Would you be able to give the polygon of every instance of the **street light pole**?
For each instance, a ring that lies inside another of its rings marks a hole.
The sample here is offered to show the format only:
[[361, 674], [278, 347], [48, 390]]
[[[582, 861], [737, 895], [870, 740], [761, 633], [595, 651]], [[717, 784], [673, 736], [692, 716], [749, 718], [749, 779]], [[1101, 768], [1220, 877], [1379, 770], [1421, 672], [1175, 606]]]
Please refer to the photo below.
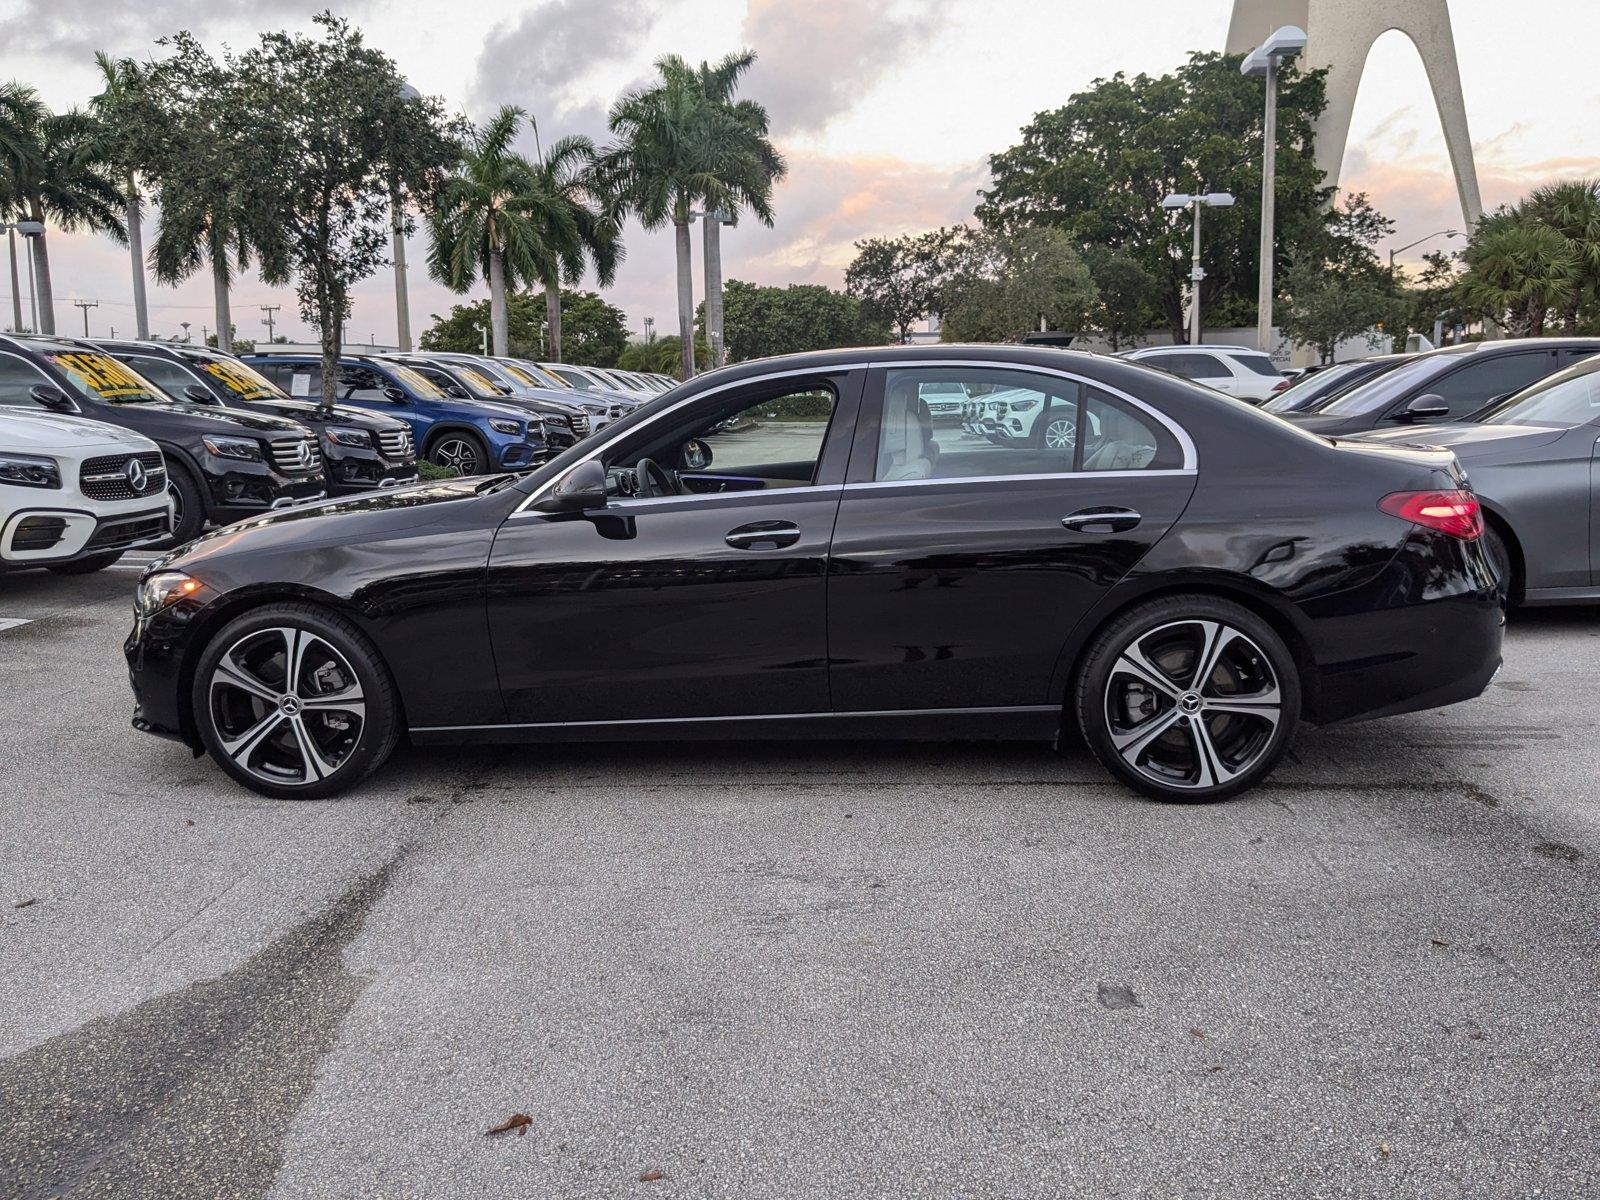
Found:
[[13, 331], [20, 332], [22, 328], [22, 313], [19, 276], [16, 257], [15, 226], [8, 223], [7, 230], [13, 314]]
[[1433, 232], [1406, 245], [1388, 250], [1388, 265], [1391, 281], [1393, 281], [1395, 272], [1395, 258], [1397, 254], [1421, 244], [1435, 237], [1443, 236], [1448, 237], [1458, 237], [1462, 236], [1459, 231], [1452, 229]]
[[1258, 349], [1271, 354], [1272, 309], [1274, 294], [1276, 130], [1277, 116], [1277, 85], [1279, 65], [1303, 51], [1306, 41], [1306, 34], [1296, 26], [1285, 26], [1274, 31], [1265, 42], [1246, 57], [1241, 69], [1246, 76], [1263, 76], [1266, 82], [1263, 133], [1262, 185], [1258, 293]]
[[1193, 238], [1189, 324], [1189, 345], [1199, 345], [1201, 338], [1201, 284], [1205, 276], [1201, 261], [1201, 210], [1206, 207], [1231, 207], [1235, 202], [1235, 197], [1228, 193], [1181, 194], [1172, 192], [1162, 200], [1162, 207], [1170, 212], [1190, 206], [1193, 210]]
[[[399, 173], [391, 164], [390, 194], [394, 275], [398, 341], [399, 351], [410, 352], [412, 347], [407, 276], [405, 233], [405, 201]], [[402, 103], [409, 104], [422, 100], [421, 93], [409, 83], [400, 83], [399, 94]], [[391, 142], [395, 134], [391, 128]]]

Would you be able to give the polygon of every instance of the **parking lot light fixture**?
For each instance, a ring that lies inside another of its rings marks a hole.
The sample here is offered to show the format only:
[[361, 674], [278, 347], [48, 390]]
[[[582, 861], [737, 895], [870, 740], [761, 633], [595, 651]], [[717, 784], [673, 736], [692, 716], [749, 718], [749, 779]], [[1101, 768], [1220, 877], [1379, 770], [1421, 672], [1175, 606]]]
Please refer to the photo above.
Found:
[[1243, 75], [1265, 78], [1265, 110], [1263, 130], [1263, 145], [1258, 296], [1258, 348], [1269, 353], [1272, 349], [1271, 342], [1275, 237], [1275, 182], [1277, 79], [1279, 65], [1302, 52], [1306, 44], [1306, 33], [1293, 25], [1278, 28], [1266, 40], [1247, 55], [1241, 68]]
[[1191, 288], [1189, 343], [1198, 345], [1201, 339], [1200, 285], [1206, 275], [1200, 263], [1201, 249], [1201, 210], [1206, 207], [1230, 207], [1236, 202], [1233, 194], [1222, 192], [1195, 194], [1170, 193], [1162, 201], [1163, 210], [1174, 211], [1187, 207], [1194, 209], [1192, 263], [1190, 275]]

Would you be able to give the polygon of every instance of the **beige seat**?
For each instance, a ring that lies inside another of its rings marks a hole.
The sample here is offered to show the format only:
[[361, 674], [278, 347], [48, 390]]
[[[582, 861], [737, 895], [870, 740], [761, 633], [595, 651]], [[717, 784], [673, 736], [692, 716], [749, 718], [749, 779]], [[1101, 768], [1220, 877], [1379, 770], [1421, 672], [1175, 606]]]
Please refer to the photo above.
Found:
[[879, 481], [900, 481], [931, 478], [938, 451], [931, 437], [931, 418], [912, 381], [903, 379], [896, 382], [886, 399], [876, 476]]

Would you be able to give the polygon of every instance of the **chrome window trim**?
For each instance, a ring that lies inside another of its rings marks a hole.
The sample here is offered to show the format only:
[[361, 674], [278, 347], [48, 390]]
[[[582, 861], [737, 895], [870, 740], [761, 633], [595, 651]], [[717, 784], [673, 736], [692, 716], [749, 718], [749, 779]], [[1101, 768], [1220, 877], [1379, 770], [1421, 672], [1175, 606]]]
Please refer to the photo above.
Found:
[[1097, 471], [1056, 472], [1025, 474], [989, 475], [963, 477], [952, 476], [923, 479], [855, 482], [843, 485], [846, 490], [872, 490], [910, 486], [953, 485], [973, 483], [1000, 483], [1063, 479], [1082, 479], [1140, 477], [1195, 476], [1198, 472], [1193, 468], [1172, 468], [1168, 469], [1136, 469]]
[[759, 497], [808, 493], [822, 495], [840, 492], [847, 485], [834, 484], [830, 485], [798, 485], [790, 487], [767, 489], [753, 489], [724, 492], [692, 493], [670, 496], [648, 497], [622, 497], [610, 500], [607, 505], [607, 509], [635, 507], [643, 505], [672, 504], [694, 501], [704, 501], [724, 499], [737, 499], [745, 501]]
[[473, 725], [411, 726], [408, 731], [421, 733], [489, 730], [584, 728], [692, 724], [718, 722], [918, 716], [1056, 713], [1061, 711], [1060, 704], [1003, 706], [878, 710], [838, 710], [792, 713], [768, 713], [709, 716], [508, 723]]
[[[1027, 372], [1067, 379], [1085, 386], [1098, 389], [1129, 404], [1157, 420], [1178, 442], [1184, 456], [1181, 468], [1116, 472], [1063, 472], [1017, 476], [1011, 475], [913, 481], [879, 481], [843, 485], [846, 489], [988, 481], [1007, 481], [1069, 477], [1151, 476], [1198, 473], [1198, 452], [1192, 439], [1180, 424], [1153, 406], [1115, 386], [1073, 371], [1059, 368], [981, 359], [912, 359], [838, 363], [805, 369], [794, 369], [743, 378], [686, 397], [656, 413], [636, 428], [642, 430], [688, 405], [730, 389], [780, 379], [879, 368], [885, 369], [970, 368]], [[556, 476], [531, 493], [510, 516], [520, 516], [563, 476]], [[602, 454], [615, 439], [614, 435], [571, 464], [569, 470]]]

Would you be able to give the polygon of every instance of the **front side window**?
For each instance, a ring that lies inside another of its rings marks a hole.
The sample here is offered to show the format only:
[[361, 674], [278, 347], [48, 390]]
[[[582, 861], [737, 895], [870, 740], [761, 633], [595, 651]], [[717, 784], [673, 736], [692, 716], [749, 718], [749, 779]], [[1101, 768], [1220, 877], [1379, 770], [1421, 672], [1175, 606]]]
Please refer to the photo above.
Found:
[[131, 356], [125, 361], [133, 368], [172, 397], [186, 399], [185, 389], [200, 382], [182, 365], [172, 361], [142, 356]]
[[290, 396], [297, 398], [321, 397], [321, 369], [319, 364], [274, 364], [270, 369]]
[[1526, 424], [1570, 427], [1600, 421], [1600, 365], [1579, 369], [1576, 373], [1564, 371], [1563, 376], [1543, 383], [1497, 406], [1481, 419], [1488, 424]]
[[630, 438], [605, 458], [609, 493], [623, 498], [658, 495], [752, 491], [813, 485], [837, 397], [831, 389], [812, 384], [805, 387], [772, 391], [753, 401], [746, 391], [662, 429], [653, 425], [642, 441]]
[[1554, 358], [1547, 350], [1505, 355], [1470, 364], [1441, 379], [1427, 391], [1442, 397], [1448, 403], [1451, 417], [1461, 417], [1479, 409], [1493, 400], [1518, 391], [1548, 374], [1554, 369]]
[[63, 372], [81, 395], [114, 404], [163, 403], [169, 399], [162, 392], [120, 362], [102, 353], [90, 351], [45, 352], [44, 357]]
[[[874, 481], [893, 482], [1059, 474], [1090, 471], [1180, 468], [1183, 464], [1182, 451], [1174, 435], [1150, 415], [1090, 385], [1062, 377], [1005, 369], [957, 367], [888, 369], [877, 433]], [[936, 422], [927, 397], [948, 395], [957, 387], [971, 400], [960, 422]]]
[[568, 383], [572, 387], [579, 388], [592, 387], [593, 383], [580, 374], [564, 368], [552, 368], [553, 372]]
[[0, 405], [11, 407], [36, 408], [41, 407], [31, 394], [33, 388], [40, 385], [54, 386], [40, 369], [20, 357], [8, 354], [0, 354]]

